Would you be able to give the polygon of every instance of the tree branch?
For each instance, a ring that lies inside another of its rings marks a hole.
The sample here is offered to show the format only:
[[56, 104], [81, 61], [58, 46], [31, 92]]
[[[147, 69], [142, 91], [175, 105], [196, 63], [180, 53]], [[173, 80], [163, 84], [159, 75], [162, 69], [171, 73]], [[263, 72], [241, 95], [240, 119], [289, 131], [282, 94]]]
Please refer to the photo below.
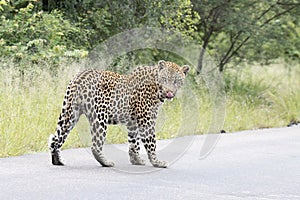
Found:
[[230, 46], [226, 52], [226, 53], [222, 58], [219, 65], [220, 65], [219, 67], [220, 71], [223, 71], [223, 66], [229, 61], [232, 56], [233, 56], [232, 51], [236, 52], [237, 51], [233, 50], [235, 45], [236, 45], [236, 43], [243, 32], [241, 31], [238, 32], [238, 33], [233, 36], [231, 33], [230, 37], [230, 41], [231, 45]]
[[288, 6], [300, 6], [300, 3], [289, 3], [279, 2], [278, 0], [277, 4], [279, 5]]
[[[287, 13], [298, 6], [300, 6], [300, 2], [299, 4], [296, 4], [292, 7], [287, 9], [282, 12], [276, 14], [268, 19], [262, 24], [259, 26], [262, 27], [269, 23], [273, 20]], [[278, 3], [276, 4], [281, 5], [283, 4], [279, 4]]]
[[255, 19], [258, 21], [265, 15], [269, 12], [270, 12], [272, 8], [274, 8], [276, 4], [274, 4], [269, 7], [269, 8], [262, 12], [262, 14], [258, 17]]
[[250, 38], [250, 36], [247, 36], [240, 44], [236, 49], [231, 52], [231, 53], [227, 58], [224, 63], [225, 63], [225, 64], [229, 62], [229, 61], [240, 49]]
[[[243, 32], [241, 31], [240, 31], [235, 35], [237, 36], [230, 36], [230, 40], [231, 44], [226, 53], [221, 60], [219, 66], [219, 70], [222, 71], [224, 70], [224, 65], [228, 63], [233, 56], [238, 53], [238, 52], [245, 44], [250, 38], [252, 36], [248, 36], [235, 48], [237, 42], [239, 38]], [[253, 23], [255, 23], [259, 21], [261, 19], [268, 13], [277, 5], [293, 5], [293, 6], [281, 12], [276, 14], [268, 19], [262, 24], [258, 27], [262, 27], [269, 23], [273, 20], [289, 12], [293, 9], [300, 5], [300, 3], [298, 4], [284, 4], [277, 2], [277, 3], [270, 6], [269, 8], [262, 12], [260, 16], [256, 18], [256, 22]]]

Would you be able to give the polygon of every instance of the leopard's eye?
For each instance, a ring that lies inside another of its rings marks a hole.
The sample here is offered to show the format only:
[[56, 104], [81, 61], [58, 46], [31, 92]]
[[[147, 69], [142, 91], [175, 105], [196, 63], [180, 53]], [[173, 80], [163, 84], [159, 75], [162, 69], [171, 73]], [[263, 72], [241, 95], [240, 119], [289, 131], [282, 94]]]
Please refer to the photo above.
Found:
[[175, 85], [179, 85], [181, 82], [181, 80], [177, 79], [175, 79], [174, 82]]
[[162, 82], [165, 83], [167, 82], [167, 78], [166, 77], [162, 77]]

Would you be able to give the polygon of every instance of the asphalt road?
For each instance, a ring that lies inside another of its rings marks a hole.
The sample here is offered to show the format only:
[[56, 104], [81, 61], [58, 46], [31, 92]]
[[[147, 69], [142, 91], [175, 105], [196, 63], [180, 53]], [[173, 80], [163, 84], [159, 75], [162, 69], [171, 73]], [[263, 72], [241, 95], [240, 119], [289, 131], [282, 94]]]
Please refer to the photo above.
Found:
[[[241, 132], [220, 135], [219, 140], [209, 155], [204, 158], [200, 159], [200, 151], [207, 136], [185, 137], [194, 142], [181, 156], [174, 159], [169, 168], [154, 171], [147, 160], [146, 166], [133, 166], [129, 164], [127, 154], [122, 150], [127, 148], [126, 145], [106, 145], [106, 155], [117, 163], [115, 168], [104, 168], [98, 165], [92, 156], [89, 149], [75, 149], [63, 151], [62, 155], [66, 162], [66, 166], [51, 166], [48, 153], [41, 153], [9, 158], [0, 158], [0, 199], [122, 199], [203, 199], [207, 200], [226, 199], [230, 200], [241, 199], [300, 199], [300, 126], [294, 127]], [[162, 154], [165, 159], [171, 158], [175, 151], [167, 151]], [[163, 149], [170, 143], [162, 141], [157, 144]], [[109, 154], [110, 150], [117, 152], [123, 152], [124, 156]]]

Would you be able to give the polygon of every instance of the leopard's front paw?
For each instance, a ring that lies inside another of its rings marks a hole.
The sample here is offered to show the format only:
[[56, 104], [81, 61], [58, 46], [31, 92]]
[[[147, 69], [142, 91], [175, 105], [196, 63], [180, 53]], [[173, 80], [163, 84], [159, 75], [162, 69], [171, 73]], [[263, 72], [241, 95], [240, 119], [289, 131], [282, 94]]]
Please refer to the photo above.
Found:
[[115, 165], [115, 163], [111, 161], [105, 160], [101, 160], [103, 161], [99, 163], [104, 167], [114, 167]]
[[145, 161], [139, 157], [141, 156], [137, 155], [139, 154], [129, 153], [130, 157], [130, 160], [131, 164], [136, 165], [145, 165]]
[[168, 162], [164, 161], [154, 160], [156, 161], [151, 161], [151, 163], [154, 167], [161, 168], [167, 168], [168, 166]]

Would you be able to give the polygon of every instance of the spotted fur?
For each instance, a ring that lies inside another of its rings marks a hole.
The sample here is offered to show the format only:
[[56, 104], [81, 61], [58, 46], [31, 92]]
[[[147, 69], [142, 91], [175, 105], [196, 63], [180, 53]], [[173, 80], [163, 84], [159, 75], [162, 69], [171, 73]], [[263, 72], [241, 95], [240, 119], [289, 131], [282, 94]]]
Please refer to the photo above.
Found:
[[124, 124], [127, 128], [128, 132], [129, 152], [130, 162], [135, 165], [143, 165], [146, 163], [139, 157], [140, 146], [140, 142], [142, 142], [147, 152], [149, 160], [154, 167], [167, 167], [167, 162], [158, 160], [156, 153], [155, 127], [159, 106], [167, 99], [172, 99], [183, 84], [186, 75], [189, 70], [187, 65], [181, 67], [172, 62], [160, 61], [154, 66], [145, 66], [137, 67], [133, 72], [128, 75], [121, 75], [113, 72], [96, 70], [86, 70], [76, 76], [68, 85], [61, 112], [59, 117], [55, 134], [51, 135], [49, 139], [49, 147], [52, 157], [52, 165], [63, 165], [60, 155], [60, 150], [68, 135], [78, 121], [80, 116], [84, 114], [89, 120], [92, 139], [92, 152], [95, 158], [102, 166], [109, 167], [114, 166], [114, 163], [106, 159], [103, 153], [103, 147], [107, 132], [107, 126], [110, 124]]

